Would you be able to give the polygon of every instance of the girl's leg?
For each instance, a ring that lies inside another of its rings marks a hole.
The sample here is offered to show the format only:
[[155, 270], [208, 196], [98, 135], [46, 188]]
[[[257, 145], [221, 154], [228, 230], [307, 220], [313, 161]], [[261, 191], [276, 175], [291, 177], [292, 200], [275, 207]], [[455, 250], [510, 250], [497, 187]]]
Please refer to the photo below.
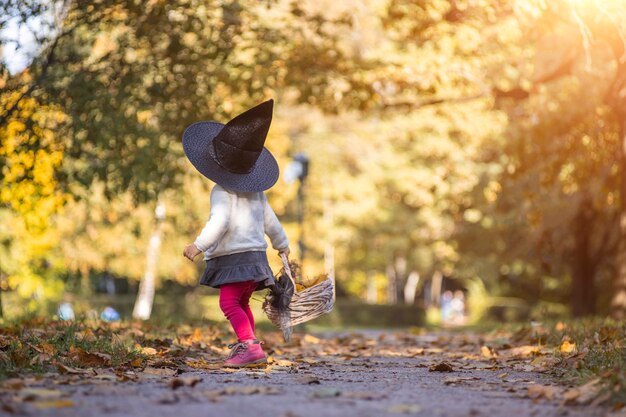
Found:
[[[243, 300], [250, 287], [249, 281], [245, 282], [221, 285], [220, 290], [220, 295], [219, 304], [221, 309], [226, 317], [230, 322], [236, 334], [239, 341], [250, 340], [255, 339], [253, 323], [252, 325], [247, 312], [242, 308]], [[247, 299], [250, 299], [248, 294]]]
[[257, 282], [252, 281], [246, 289], [241, 299], [241, 303], [240, 304], [243, 310], [247, 316], [253, 333], [255, 332], [255, 322], [254, 317], [250, 308], [249, 303], [251, 296], [256, 288]]

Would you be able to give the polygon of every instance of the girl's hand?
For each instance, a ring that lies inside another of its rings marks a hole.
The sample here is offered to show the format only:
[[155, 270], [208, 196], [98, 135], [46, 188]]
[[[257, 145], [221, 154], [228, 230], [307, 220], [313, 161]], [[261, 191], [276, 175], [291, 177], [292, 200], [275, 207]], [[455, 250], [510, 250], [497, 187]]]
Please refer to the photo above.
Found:
[[285, 254], [288, 258], [290, 254], [290, 249], [288, 248], [285, 249], [280, 251], [279, 250], [279, 255]]
[[193, 261], [196, 256], [202, 252], [193, 243], [186, 246], [183, 255], [191, 261]]

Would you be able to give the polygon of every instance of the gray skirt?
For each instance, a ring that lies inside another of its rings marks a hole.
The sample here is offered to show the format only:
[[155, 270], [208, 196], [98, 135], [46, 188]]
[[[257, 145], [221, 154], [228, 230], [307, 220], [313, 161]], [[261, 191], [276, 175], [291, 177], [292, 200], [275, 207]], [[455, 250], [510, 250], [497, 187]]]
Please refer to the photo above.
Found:
[[268, 287], [274, 285], [275, 281], [272, 271], [269, 266], [266, 253], [261, 251], [251, 251], [222, 256], [210, 259], [206, 261], [206, 268], [200, 280], [200, 284], [218, 288], [222, 285], [232, 283], [251, 281], [257, 282], [257, 291]]

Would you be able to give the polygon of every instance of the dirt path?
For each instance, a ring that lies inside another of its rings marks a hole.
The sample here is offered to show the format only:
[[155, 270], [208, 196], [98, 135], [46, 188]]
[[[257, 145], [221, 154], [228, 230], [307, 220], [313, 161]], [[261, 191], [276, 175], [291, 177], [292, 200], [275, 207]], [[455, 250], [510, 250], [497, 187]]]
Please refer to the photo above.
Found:
[[[212, 353], [190, 362], [188, 367], [147, 367], [138, 376], [103, 373], [93, 376], [67, 375], [27, 381], [33, 398], [11, 403], [0, 414], [5, 415], [68, 416], [121, 416], [166, 416], [197, 417], [220, 416], [289, 417], [354, 416], [373, 417], [406, 415], [452, 417], [456, 416], [525, 417], [553, 416], [590, 417], [609, 415], [606, 409], [589, 405], [562, 405], [565, 388], [554, 386], [549, 377], [534, 370], [531, 359], [523, 356], [489, 357], [489, 352], [472, 353], [480, 343], [462, 335], [451, 336], [441, 335], [414, 336], [407, 333], [370, 333], [301, 337], [297, 347], [286, 348], [268, 343], [268, 350], [273, 351], [271, 363], [267, 368], [231, 371], [218, 368], [218, 358]], [[454, 345], [451, 351], [441, 344]], [[23, 389], [14, 395], [23, 395]]]

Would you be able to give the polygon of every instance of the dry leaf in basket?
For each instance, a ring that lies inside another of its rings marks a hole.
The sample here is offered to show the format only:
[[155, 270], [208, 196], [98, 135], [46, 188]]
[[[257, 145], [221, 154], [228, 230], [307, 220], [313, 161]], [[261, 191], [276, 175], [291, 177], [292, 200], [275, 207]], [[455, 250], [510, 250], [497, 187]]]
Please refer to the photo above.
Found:
[[[334, 302], [334, 295], [333, 282], [323, 275], [304, 281], [296, 273], [294, 278], [293, 271], [300, 272], [299, 264], [290, 261], [283, 255], [283, 268], [277, 276], [275, 286], [271, 288], [263, 304], [263, 309], [272, 323], [282, 330], [285, 341], [289, 341], [293, 326], [313, 319], [332, 310]], [[294, 282], [290, 277], [295, 279], [295, 286], [298, 292], [293, 292]]]
[[325, 274], [321, 274], [317, 276], [316, 277], [303, 279], [296, 280], [296, 283], [301, 285], [302, 289], [309, 288], [321, 283], [327, 279], [329, 275]]

